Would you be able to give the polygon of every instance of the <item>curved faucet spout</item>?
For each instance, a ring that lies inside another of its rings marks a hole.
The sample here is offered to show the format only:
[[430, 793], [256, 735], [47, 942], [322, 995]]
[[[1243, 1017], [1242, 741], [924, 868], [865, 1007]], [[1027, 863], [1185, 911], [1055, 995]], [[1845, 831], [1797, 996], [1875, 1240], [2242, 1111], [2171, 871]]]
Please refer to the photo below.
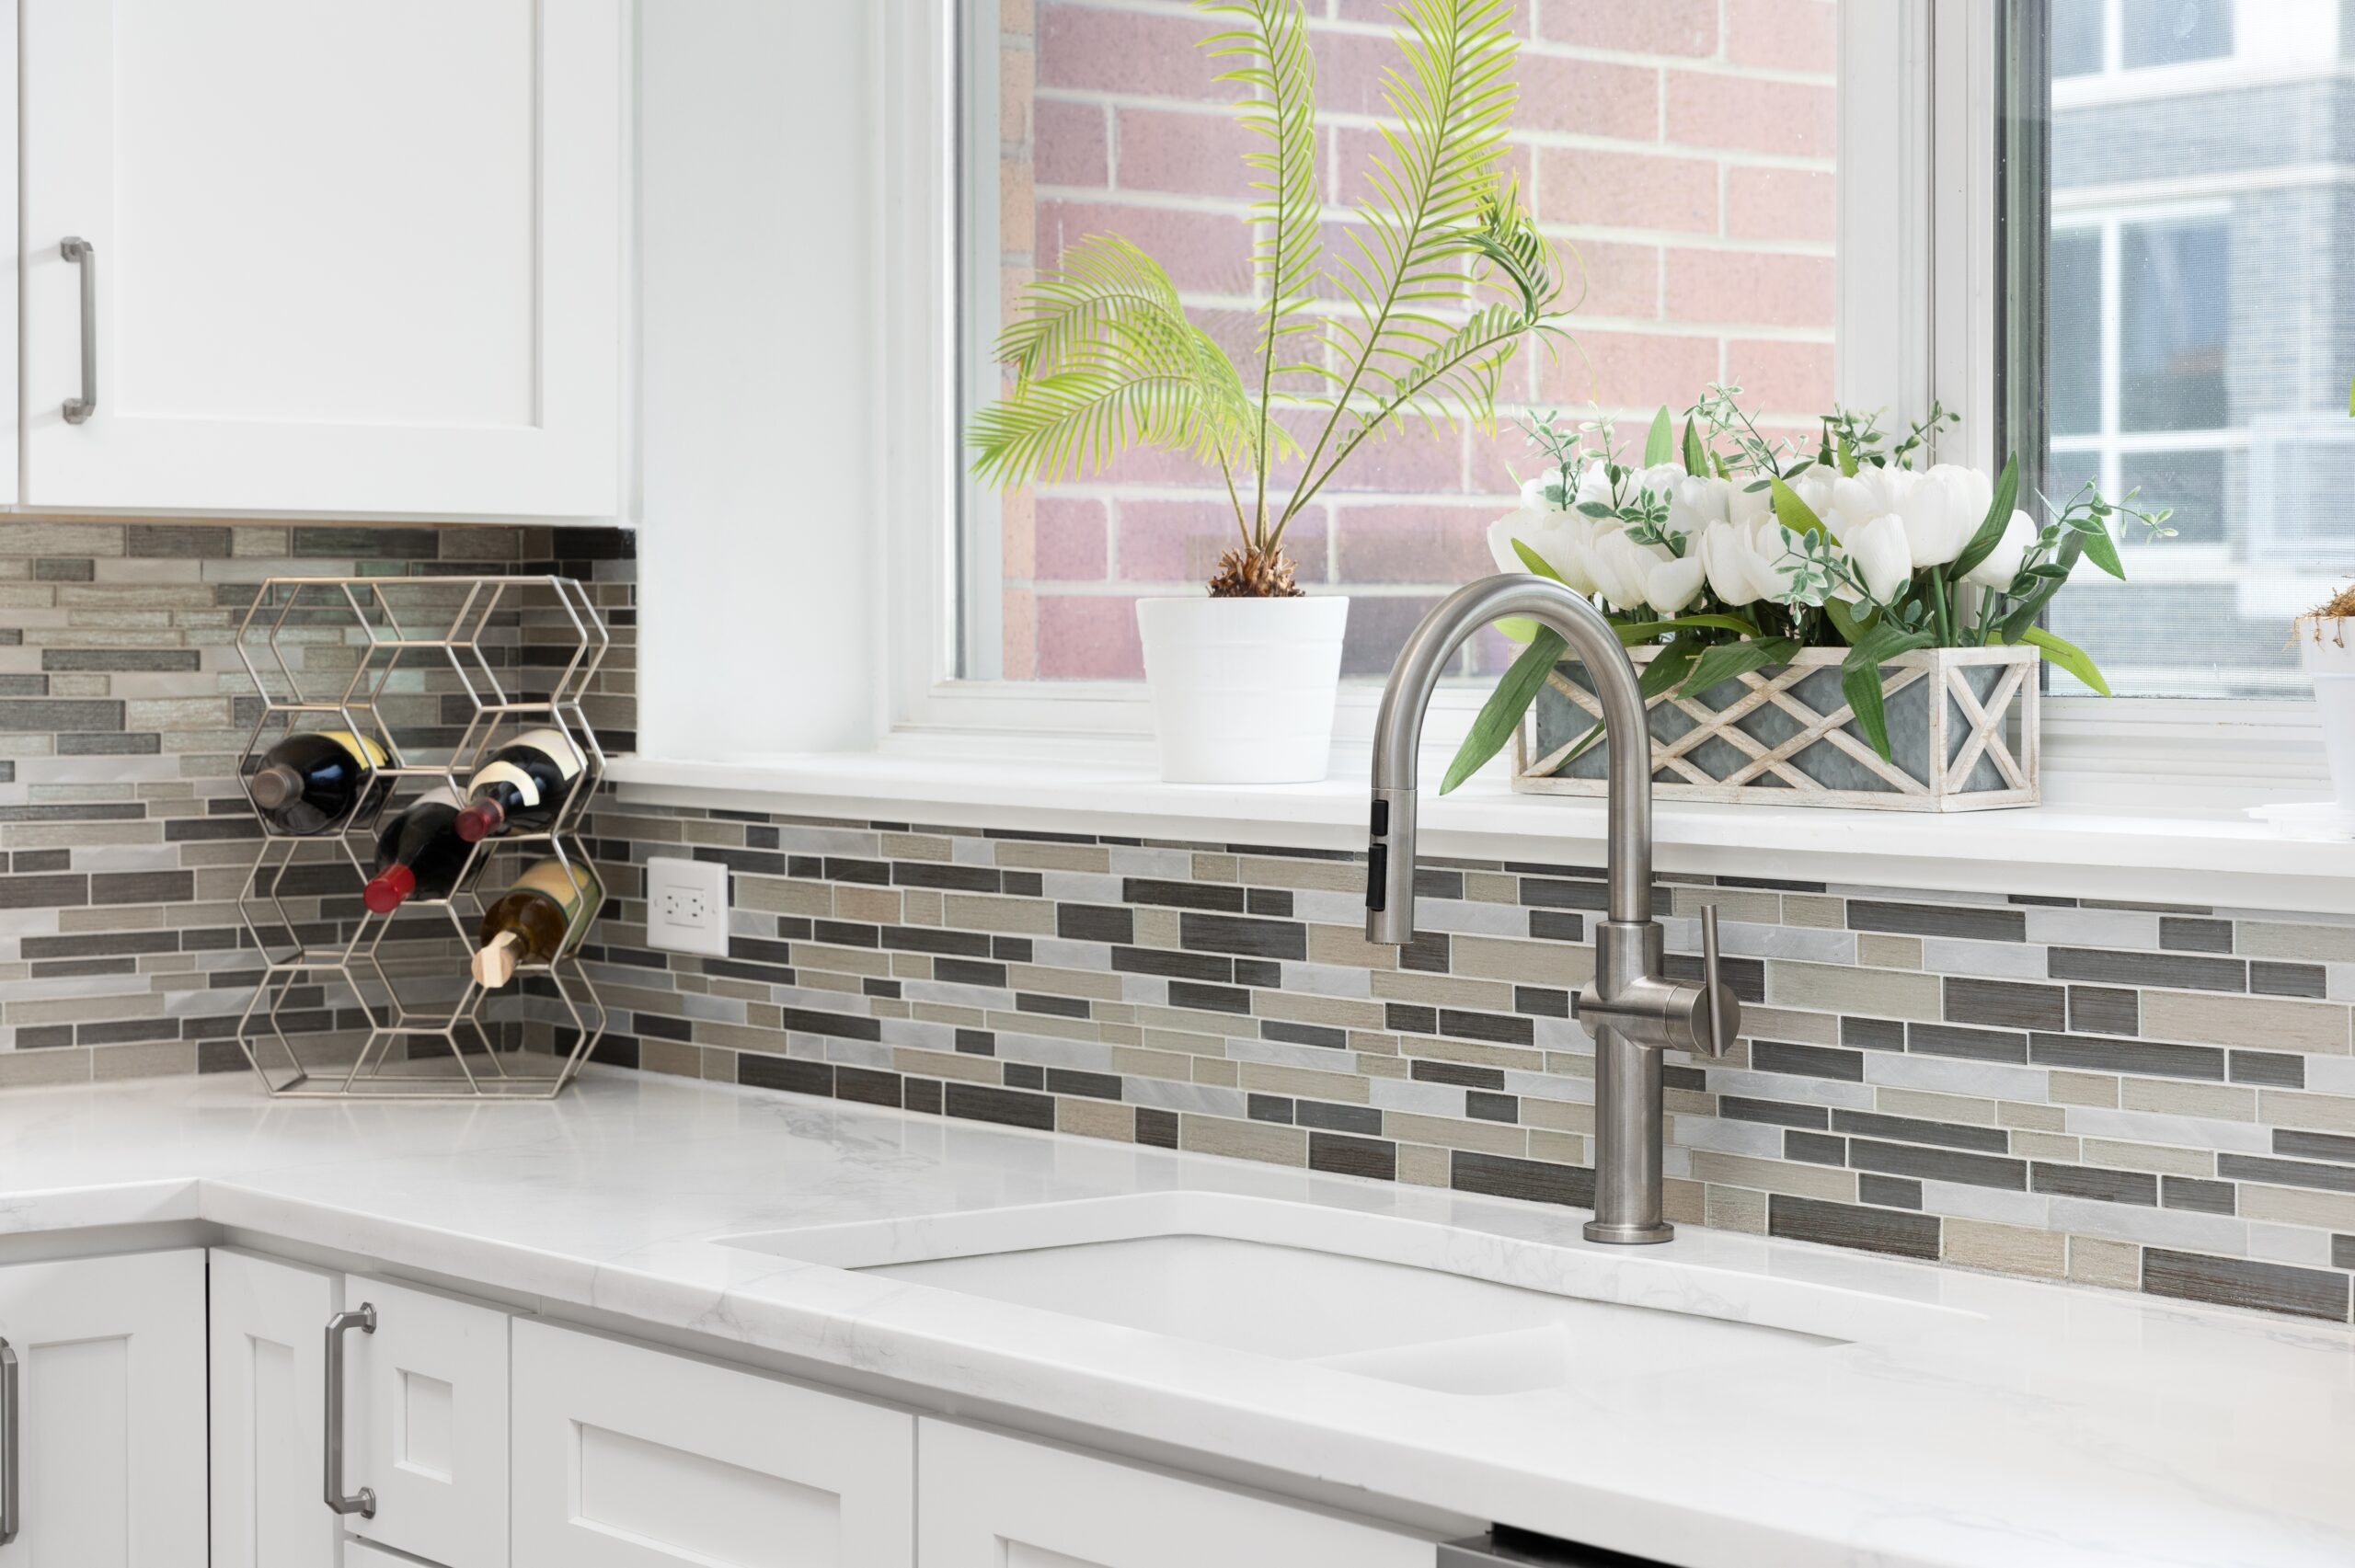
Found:
[[1450, 658], [1478, 627], [1509, 616], [1533, 619], [1560, 634], [1589, 671], [1602, 707], [1608, 745], [1607, 867], [1608, 919], [1638, 924], [1651, 920], [1650, 750], [1645, 704], [1634, 669], [1611, 624], [1591, 602], [1559, 583], [1528, 574], [1509, 574], [1482, 578], [1459, 589], [1428, 613], [1410, 636], [1395, 666], [1380, 705], [1373, 748], [1373, 795], [1366, 933], [1369, 941], [1402, 946], [1412, 940], [1418, 752], [1425, 712]]

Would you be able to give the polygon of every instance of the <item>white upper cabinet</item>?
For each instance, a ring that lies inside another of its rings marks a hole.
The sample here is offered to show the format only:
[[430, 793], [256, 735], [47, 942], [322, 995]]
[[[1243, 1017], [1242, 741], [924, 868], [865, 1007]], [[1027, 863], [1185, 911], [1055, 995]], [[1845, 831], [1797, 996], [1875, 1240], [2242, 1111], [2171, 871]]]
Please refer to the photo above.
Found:
[[619, 510], [626, 40], [620, 0], [419, 0], [350, 6], [304, 0], [21, 0], [24, 501], [38, 508], [425, 516], [611, 518]]

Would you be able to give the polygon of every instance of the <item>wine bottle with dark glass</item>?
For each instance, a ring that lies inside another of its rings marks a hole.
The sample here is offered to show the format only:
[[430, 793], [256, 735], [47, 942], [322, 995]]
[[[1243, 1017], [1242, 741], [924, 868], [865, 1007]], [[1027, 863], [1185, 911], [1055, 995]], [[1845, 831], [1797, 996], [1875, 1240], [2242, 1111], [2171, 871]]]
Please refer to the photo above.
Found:
[[479, 929], [478, 948], [470, 966], [477, 980], [488, 990], [505, 985], [522, 964], [544, 966], [576, 949], [603, 897], [600, 879], [587, 864], [546, 857], [526, 868], [505, 893], [488, 907]]
[[581, 752], [560, 729], [543, 727], [526, 731], [499, 750], [476, 772], [468, 784], [469, 798], [458, 822], [458, 831], [468, 842], [506, 832], [539, 832], [553, 823], [585, 769]]
[[464, 807], [456, 794], [446, 785], [424, 795], [387, 823], [379, 834], [373, 875], [363, 889], [363, 904], [374, 913], [389, 914], [413, 895], [434, 900], [450, 897], [472, 851], [469, 842], [461, 837], [455, 826]]
[[379, 786], [375, 771], [385, 764], [385, 752], [373, 740], [347, 730], [291, 732], [270, 748], [246, 783], [250, 796], [272, 827], [283, 833], [304, 835], [320, 832], [350, 818]]

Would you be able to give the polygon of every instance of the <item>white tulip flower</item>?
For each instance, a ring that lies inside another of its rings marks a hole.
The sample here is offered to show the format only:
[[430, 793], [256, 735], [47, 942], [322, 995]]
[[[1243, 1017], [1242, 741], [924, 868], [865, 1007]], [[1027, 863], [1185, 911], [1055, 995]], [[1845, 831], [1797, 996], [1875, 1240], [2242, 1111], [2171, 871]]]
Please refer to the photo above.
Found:
[[1815, 464], [1805, 469], [1785, 483], [1806, 504], [1818, 519], [1831, 524], [1834, 515], [1834, 491], [1840, 477], [1836, 470]]
[[1848, 532], [1896, 509], [1896, 475], [1904, 473], [1873, 465], [1863, 465], [1855, 475], [1836, 477], [1832, 486], [1831, 512], [1820, 514], [1836, 540], [1844, 540]]
[[2039, 530], [2026, 511], [2014, 510], [2002, 535], [1989, 555], [1963, 577], [1963, 581], [1999, 592], [2007, 591], [2018, 574], [2025, 553], [2039, 539]]
[[1851, 561], [1871, 598], [1885, 604], [1905, 588], [1917, 564], [1912, 555], [1907, 522], [1897, 514], [1885, 514], [1856, 528], [1844, 544]]
[[1667, 529], [1681, 537], [1689, 537], [1710, 526], [1726, 522], [1729, 518], [1733, 486], [1729, 481], [1712, 476], [1689, 475], [1678, 480], [1671, 492]]
[[1797, 567], [1785, 560], [1791, 551], [1791, 534], [1779, 523], [1770, 518], [1711, 526], [1700, 538], [1695, 548], [1712, 590], [1726, 604], [1738, 607], [1763, 600], [1778, 601], [1787, 591]]
[[1962, 530], [1966, 544], [1988, 516], [1993, 505], [1993, 480], [1980, 470], [1961, 464], [1939, 464], [1927, 470], [1929, 478], [1946, 488], [1954, 515]]
[[1647, 572], [1645, 594], [1653, 610], [1665, 616], [1675, 616], [1699, 597], [1705, 581], [1705, 566], [1696, 558], [1683, 557], [1655, 565]]
[[1773, 498], [1771, 486], [1764, 479], [1748, 475], [1730, 481], [1728, 509], [1729, 521], [1738, 524], [1750, 523], [1773, 515]]
[[1957, 486], [1931, 473], [1895, 469], [1891, 474], [1891, 512], [1901, 521], [1912, 566], [1914, 569], [1947, 565], [1958, 556], [1979, 523], [1979, 517], [1963, 518]]
[[1581, 595], [1594, 593], [1597, 585], [1586, 572], [1585, 560], [1596, 526], [1591, 521], [1573, 511], [1524, 508], [1497, 519], [1487, 531], [1490, 552], [1500, 571], [1519, 573], [1529, 569], [1513, 548], [1516, 540], [1527, 545], [1561, 577], [1565, 583]]
[[1591, 547], [1582, 553], [1582, 562], [1600, 593], [1612, 607], [1626, 612], [1641, 611], [1648, 602], [1649, 576], [1654, 567], [1673, 557], [1658, 546], [1638, 545], [1623, 528], [1613, 527], [1599, 532]]

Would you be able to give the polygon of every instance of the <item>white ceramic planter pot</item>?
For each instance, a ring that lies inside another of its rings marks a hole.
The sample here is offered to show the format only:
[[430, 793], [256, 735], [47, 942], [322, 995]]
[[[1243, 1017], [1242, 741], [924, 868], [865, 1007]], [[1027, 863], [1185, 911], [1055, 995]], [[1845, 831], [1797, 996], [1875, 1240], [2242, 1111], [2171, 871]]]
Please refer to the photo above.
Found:
[[2295, 624], [2302, 663], [2314, 682], [2328, 765], [2338, 802], [2343, 811], [2355, 812], [2355, 619], [2303, 617]]
[[1200, 597], [1141, 599], [1136, 606], [1165, 782], [1241, 784], [1316, 782], [1327, 776], [1349, 600], [1318, 596], [1281, 599]]

